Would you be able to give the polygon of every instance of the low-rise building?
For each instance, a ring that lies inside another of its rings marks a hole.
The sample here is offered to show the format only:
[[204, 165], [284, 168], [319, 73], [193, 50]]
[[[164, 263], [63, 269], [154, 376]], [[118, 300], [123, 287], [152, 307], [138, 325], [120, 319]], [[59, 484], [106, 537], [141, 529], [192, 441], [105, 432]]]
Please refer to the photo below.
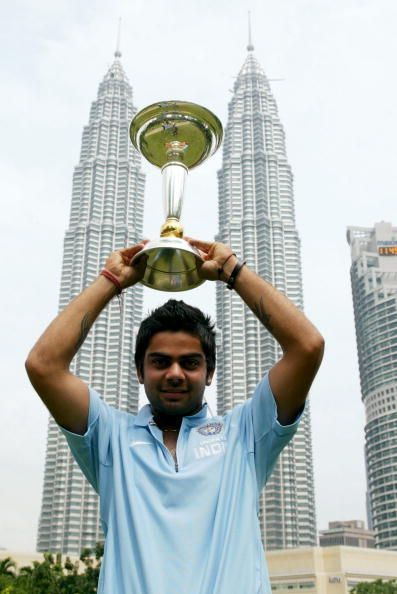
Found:
[[363, 521], [359, 520], [351, 520], [349, 521], [339, 521], [329, 522], [327, 530], [320, 531], [320, 546], [353, 546], [365, 548], [375, 548], [375, 532], [366, 529]]
[[266, 552], [272, 589], [275, 594], [291, 594], [295, 592], [301, 594], [348, 594], [353, 586], [361, 582], [370, 582], [379, 579], [386, 581], [397, 579], [397, 552], [366, 548], [339, 546], [332, 547], [318, 547], [290, 549]]

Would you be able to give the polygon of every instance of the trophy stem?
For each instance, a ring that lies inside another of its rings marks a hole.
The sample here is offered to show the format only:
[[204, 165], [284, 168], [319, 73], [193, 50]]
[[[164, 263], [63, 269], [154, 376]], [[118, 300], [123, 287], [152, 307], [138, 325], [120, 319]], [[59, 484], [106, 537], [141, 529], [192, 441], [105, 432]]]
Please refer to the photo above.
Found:
[[162, 168], [163, 186], [163, 204], [166, 220], [161, 229], [161, 237], [183, 237], [183, 228], [179, 221], [181, 216], [183, 201], [185, 181], [187, 176], [188, 170], [186, 166], [182, 163], [176, 162], [169, 162]]

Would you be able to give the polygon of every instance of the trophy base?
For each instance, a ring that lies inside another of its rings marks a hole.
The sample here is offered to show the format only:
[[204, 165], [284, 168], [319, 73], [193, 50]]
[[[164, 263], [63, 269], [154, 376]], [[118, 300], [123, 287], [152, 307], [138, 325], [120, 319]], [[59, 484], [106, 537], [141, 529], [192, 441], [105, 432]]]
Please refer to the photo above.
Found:
[[171, 292], [175, 292], [189, 290], [199, 286], [204, 282], [204, 279], [200, 278], [198, 272], [197, 264], [202, 261], [199, 251], [183, 239], [172, 237], [168, 238], [164, 237], [151, 241], [146, 244], [144, 249], [135, 256], [135, 259], [145, 253], [148, 257], [145, 274], [141, 282], [146, 286], [156, 290]]

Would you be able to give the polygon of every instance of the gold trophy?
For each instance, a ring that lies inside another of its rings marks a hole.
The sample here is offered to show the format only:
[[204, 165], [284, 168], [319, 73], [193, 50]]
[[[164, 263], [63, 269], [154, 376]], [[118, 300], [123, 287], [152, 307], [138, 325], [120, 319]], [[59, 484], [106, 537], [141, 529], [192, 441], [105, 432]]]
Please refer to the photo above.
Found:
[[204, 280], [199, 277], [197, 265], [203, 261], [198, 250], [183, 239], [183, 229], [180, 220], [182, 210], [185, 181], [189, 170], [194, 168], [214, 153], [221, 143], [223, 132], [221, 123], [215, 115], [205, 108], [193, 103], [181, 101], [165, 101], [148, 106], [139, 112], [132, 121], [130, 127], [130, 137], [134, 146], [150, 163], [161, 168], [163, 180], [163, 203], [166, 219], [160, 230], [160, 238], [148, 242], [145, 247], [136, 257], [146, 254], [148, 258], [144, 277], [141, 282], [148, 287], [163, 291], [185, 291], [199, 286]]

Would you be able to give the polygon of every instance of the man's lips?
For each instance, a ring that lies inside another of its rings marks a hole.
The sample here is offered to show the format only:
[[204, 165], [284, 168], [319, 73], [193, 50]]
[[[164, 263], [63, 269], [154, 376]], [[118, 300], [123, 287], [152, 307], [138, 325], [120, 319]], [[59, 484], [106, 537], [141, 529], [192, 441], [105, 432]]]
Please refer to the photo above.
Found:
[[160, 390], [161, 394], [166, 397], [172, 399], [177, 399], [179, 398], [188, 392], [187, 390], [179, 390], [163, 389], [165, 390]]

